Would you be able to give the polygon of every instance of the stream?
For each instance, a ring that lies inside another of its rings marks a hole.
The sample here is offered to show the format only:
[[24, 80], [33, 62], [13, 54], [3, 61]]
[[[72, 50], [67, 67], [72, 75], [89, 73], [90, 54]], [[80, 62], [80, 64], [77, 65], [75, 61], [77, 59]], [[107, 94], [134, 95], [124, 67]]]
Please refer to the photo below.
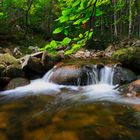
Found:
[[[113, 85], [114, 67], [106, 66], [99, 72], [95, 66], [92, 71], [93, 72], [87, 73], [88, 77], [87, 83], [91, 83], [83, 86], [77, 85], [59, 85], [54, 83], [50, 80], [53, 73], [53, 69], [48, 72], [42, 79], [33, 80], [29, 85], [10, 90], [0, 92], [0, 140], [95, 140], [140, 140], [140, 134], [139, 132], [140, 128], [140, 98], [131, 98], [123, 96], [119, 89], [118, 85]], [[81, 79], [77, 79], [77, 83], [80, 83]]]

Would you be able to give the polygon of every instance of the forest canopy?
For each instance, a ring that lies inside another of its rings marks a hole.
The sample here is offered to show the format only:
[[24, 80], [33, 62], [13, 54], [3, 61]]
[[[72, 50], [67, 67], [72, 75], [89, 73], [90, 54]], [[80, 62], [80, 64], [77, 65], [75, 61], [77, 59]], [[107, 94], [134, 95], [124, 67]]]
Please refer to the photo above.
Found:
[[65, 54], [70, 54], [80, 48], [87, 46], [89, 41], [100, 39], [111, 41], [115, 38], [122, 37], [130, 37], [134, 36], [136, 37], [140, 37], [140, 0], [19, 0], [2, 0], [0, 3], [0, 26], [4, 28], [0, 28], [0, 34], [17, 34], [21, 37], [25, 37], [33, 33], [40, 34], [44, 38], [49, 41], [46, 46], [41, 46], [41, 50], [47, 50], [55, 53], [56, 48], [61, 46], [64, 47], [71, 46], [66, 50]]

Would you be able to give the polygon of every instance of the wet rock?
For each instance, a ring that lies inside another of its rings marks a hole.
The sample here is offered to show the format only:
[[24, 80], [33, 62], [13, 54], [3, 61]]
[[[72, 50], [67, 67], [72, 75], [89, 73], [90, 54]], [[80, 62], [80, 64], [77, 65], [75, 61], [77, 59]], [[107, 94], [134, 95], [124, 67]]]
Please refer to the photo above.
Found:
[[121, 85], [124, 84], [129, 83], [136, 79], [137, 77], [135, 73], [128, 69], [123, 67], [118, 66], [116, 68], [115, 66], [114, 75], [113, 83], [116, 85], [117, 84]]
[[19, 77], [17, 78], [13, 78], [8, 84], [5, 88], [5, 90], [13, 89], [17, 87], [28, 85], [30, 82], [29, 80], [24, 78]]
[[122, 48], [113, 53], [112, 56], [113, 59], [118, 61], [120, 62], [125, 66], [129, 68], [135, 70], [133, 71], [139, 72], [140, 70], [140, 47], [131, 47], [127, 48]]
[[34, 57], [28, 56], [26, 56], [25, 60], [22, 65], [22, 68], [25, 73], [26, 77], [30, 78], [36, 76], [34, 75], [38, 75], [39, 77], [39, 75], [42, 76], [45, 72], [45, 70], [39, 59]]
[[[88, 77], [87, 73], [92, 71], [92, 68], [87, 66], [80, 67], [75, 65], [71, 65], [69, 66], [65, 66], [59, 67], [55, 69], [54, 70], [53, 74], [51, 75], [50, 80], [51, 81], [58, 84], [69, 85], [87, 85], [87, 80], [88, 82]], [[88, 84], [92, 84], [90, 83], [88, 83]]]
[[9, 83], [10, 79], [9, 77], [0, 77], [0, 87], [1, 89]]
[[59, 63], [61, 59], [62, 61], [61, 55], [55, 54], [51, 54], [46, 51], [45, 51], [42, 56], [42, 62], [46, 70], [48, 70], [54, 67], [54, 65], [58, 63], [58, 61]]
[[12, 65], [9, 66], [3, 71], [1, 75], [3, 76], [1, 77], [8, 77], [12, 78], [17, 77], [24, 77], [24, 73], [21, 68], [20, 66]]
[[129, 96], [136, 97], [140, 97], [140, 79], [137, 80], [129, 84], [125, 90], [125, 91], [128, 97]]

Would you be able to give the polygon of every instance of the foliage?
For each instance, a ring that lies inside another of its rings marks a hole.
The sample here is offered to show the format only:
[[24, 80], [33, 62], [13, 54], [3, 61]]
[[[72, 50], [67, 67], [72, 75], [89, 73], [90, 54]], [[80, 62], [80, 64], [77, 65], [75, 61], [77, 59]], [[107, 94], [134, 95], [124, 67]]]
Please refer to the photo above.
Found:
[[[126, 0], [128, 1], [120, 0], [1, 0], [0, 5], [0, 27], [1, 25], [0, 33], [7, 31], [16, 34], [17, 30], [12, 31], [17, 27], [23, 32], [31, 32], [41, 34], [45, 39], [49, 39], [50, 43], [41, 48], [41, 50], [47, 50], [54, 53], [56, 52], [57, 48], [62, 47], [65, 49], [67, 47], [65, 54], [70, 54], [82, 47], [86, 47], [89, 40], [93, 41], [93, 39], [104, 39], [105, 37], [109, 38], [113, 38], [114, 33], [116, 29], [120, 35], [124, 34], [124, 36], [128, 34], [128, 27], [130, 22], [132, 22], [133, 28], [132, 33], [139, 34], [140, 36], [140, 29], [136, 31], [136, 28], [140, 28], [140, 22], [139, 24], [140, 14], [140, 4], [139, 0]], [[131, 7], [132, 11], [129, 10], [129, 7]]]

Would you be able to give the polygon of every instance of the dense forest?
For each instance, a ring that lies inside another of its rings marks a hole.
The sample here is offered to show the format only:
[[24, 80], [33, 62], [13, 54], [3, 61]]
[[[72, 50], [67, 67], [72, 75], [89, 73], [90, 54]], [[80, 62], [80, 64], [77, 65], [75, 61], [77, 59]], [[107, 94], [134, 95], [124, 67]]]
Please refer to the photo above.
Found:
[[[52, 52], [59, 46], [63, 46], [64, 48], [69, 45], [71, 46], [69, 50], [67, 50], [66, 54], [70, 54], [80, 48], [80, 47], [90, 45], [89, 42], [99, 40], [103, 41], [112, 42], [118, 39], [134, 37], [140, 37], [140, 0], [78, 0], [18, 0], [1, 0], [0, 5], [0, 38], [14, 36], [18, 40], [23, 40], [29, 38], [31, 38], [27, 40], [32, 40], [34, 36], [39, 36], [39, 38], [46, 41], [46, 43], [39, 43], [38, 47], [42, 48], [41, 51], [46, 49]], [[94, 43], [92, 43], [92, 47], [94, 47]], [[27, 46], [30, 44], [26, 44]]]

